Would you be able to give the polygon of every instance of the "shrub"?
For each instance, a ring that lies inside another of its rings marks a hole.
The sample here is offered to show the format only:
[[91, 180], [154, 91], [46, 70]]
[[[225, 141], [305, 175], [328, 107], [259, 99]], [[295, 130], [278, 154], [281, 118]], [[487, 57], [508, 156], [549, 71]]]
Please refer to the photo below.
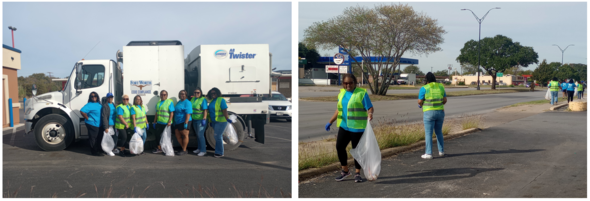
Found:
[[465, 85], [465, 82], [459, 82], [458, 85]]
[[509, 84], [509, 87], [513, 87], [515, 86], [511, 84], [510, 86]]

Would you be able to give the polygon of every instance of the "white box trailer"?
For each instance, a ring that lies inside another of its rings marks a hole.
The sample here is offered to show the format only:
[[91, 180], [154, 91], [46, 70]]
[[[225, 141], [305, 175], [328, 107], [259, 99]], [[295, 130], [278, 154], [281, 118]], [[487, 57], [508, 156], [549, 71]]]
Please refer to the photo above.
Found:
[[[76, 140], [88, 138], [85, 122], [79, 110], [87, 103], [89, 94], [94, 91], [101, 97], [105, 97], [108, 92], [115, 94], [115, 105], [120, 105], [123, 93], [129, 95], [131, 104], [134, 96], [140, 95], [147, 108], [148, 120], [153, 120], [155, 113], [155, 106], [159, 99], [160, 90], [166, 90], [175, 104], [178, 102], [178, 94], [180, 90], [185, 89], [190, 93], [197, 86], [202, 86], [205, 94], [209, 88], [216, 87], [226, 93], [223, 97], [228, 101], [228, 113], [238, 115], [238, 121], [233, 124], [240, 140], [236, 145], [224, 142], [226, 150], [232, 150], [239, 146], [247, 134], [255, 133], [256, 141], [264, 143], [264, 125], [269, 122], [268, 105], [261, 101], [261, 91], [270, 91], [270, 55], [268, 51], [268, 45], [254, 45], [261, 49], [253, 49], [247, 54], [226, 55], [235, 58], [244, 58], [251, 59], [240, 64], [233, 63], [192, 61], [190, 56], [184, 58], [184, 47], [180, 41], [132, 41], [123, 47], [123, 52], [117, 52], [115, 60], [81, 60], [76, 62], [68, 81], [63, 91], [46, 93], [27, 100], [25, 104], [25, 132], [34, 134], [38, 145], [45, 150], [60, 150], [64, 149]], [[206, 133], [207, 143], [214, 148], [213, 129], [207, 129]], [[197, 140], [191, 128], [190, 144], [195, 145]], [[193, 52], [198, 49], [204, 53], [210, 51], [204, 46], [198, 46]], [[189, 71], [190, 65], [184, 61], [190, 61], [199, 67]], [[249, 92], [238, 85], [254, 89], [259, 93]], [[246, 47], [242, 45], [235, 45], [236, 48]], [[233, 77], [227, 74], [234, 71]], [[254, 55], [253, 51], [261, 51]], [[240, 80], [249, 82], [237, 82]], [[147, 133], [155, 131], [151, 129]], [[204, 61], [208, 59], [204, 56]]]

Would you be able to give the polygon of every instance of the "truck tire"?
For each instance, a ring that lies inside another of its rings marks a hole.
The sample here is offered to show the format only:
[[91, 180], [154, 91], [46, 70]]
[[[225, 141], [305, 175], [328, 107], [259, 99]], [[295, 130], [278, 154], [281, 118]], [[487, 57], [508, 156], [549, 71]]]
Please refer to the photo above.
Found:
[[[238, 136], [238, 143], [236, 144], [230, 144], [230, 142], [225, 142], [224, 146], [224, 150], [227, 151], [233, 150], [239, 147], [243, 141], [245, 137], [245, 133], [243, 129], [243, 126], [241, 121], [238, 120], [232, 124]], [[208, 145], [214, 149], [215, 149], [216, 142], [214, 138], [214, 132], [213, 128], [209, 127], [206, 131], [205, 135], [206, 139]]]
[[41, 118], [36, 124], [34, 131], [36, 141], [38, 146], [42, 149], [46, 151], [57, 151], [62, 150], [69, 146], [73, 141], [75, 135], [72, 121], [65, 117], [61, 115], [57, 114], [51, 114]]

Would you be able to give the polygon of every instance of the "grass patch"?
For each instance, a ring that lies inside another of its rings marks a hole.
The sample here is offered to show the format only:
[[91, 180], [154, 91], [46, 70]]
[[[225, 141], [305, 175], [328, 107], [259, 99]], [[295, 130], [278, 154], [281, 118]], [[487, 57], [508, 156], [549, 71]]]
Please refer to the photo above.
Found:
[[[517, 103], [506, 107], [515, 107], [525, 105], [531, 105], [546, 104], [550, 104], [550, 100], [546, 100], [545, 99], [541, 100], [538, 100], [525, 102]], [[567, 98], [558, 98], [558, 102], [565, 101], [567, 101]]]
[[477, 115], [479, 116], [474, 116], [464, 117], [462, 121], [461, 122], [462, 129], [464, 130], [472, 128], [477, 128], [480, 126], [482, 117], [481, 115]]
[[[447, 92], [447, 97], [467, 96], [472, 95], [492, 94], [507, 93], [524, 92], [528, 92], [528, 89], [503, 89], [501, 90], [478, 90], [456, 91], [451, 91]], [[403, 94], [393, 94], [384, 96], [371, 94], [369, 96], [372, 102], [379, 101], [397, 100], [406, 99], [418, 99], [418, 93], [405, 93]], [[300, 98], [300, 100], [314, 101], [327, 102], [337, 102], [337, 95], [335, 96], [314, 97]]]

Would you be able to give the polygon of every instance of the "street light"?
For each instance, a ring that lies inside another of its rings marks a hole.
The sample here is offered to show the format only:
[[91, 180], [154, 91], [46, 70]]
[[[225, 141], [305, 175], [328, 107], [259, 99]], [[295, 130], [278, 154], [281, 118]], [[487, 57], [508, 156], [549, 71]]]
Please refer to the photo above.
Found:
[[15, 47], [14, 44], [14, 36], [13, 32], [17, 30], [17, 28], [15, 27], [10, 26], [8, 27], [11, 31], [12, 37], [12, 47], [14, 48]]
[[561, 50], [562, 54], [562, 60], [561, 65], [563, 65], [563, 55], [565, 51], [566, 51], [569, 46], [574, 46], [574, 44], [571, 44], [567, 46], [566, 47], [565, 49], [561, 49], [560, 46], [559, 46], [555, 44], [552, 45], [555, 46], [556, 46]]
[[481, 31], [481, 24], [489, 12], [494, 9], [500, 9], [500, 7], [497, 7], [490, 9], [481, 19], [477, 17], [477, 16], [474, 12], [469, 9], [461, 9], [462, 11], [467, 10], [471, 11], [474, 16], [478, 22], [479, 24], [479, 31], [478, 48], [478, 83], [477, 90], [480, 90], [480, 80], [479, 78], [481, 73], [480, 70], [480, 49]]

